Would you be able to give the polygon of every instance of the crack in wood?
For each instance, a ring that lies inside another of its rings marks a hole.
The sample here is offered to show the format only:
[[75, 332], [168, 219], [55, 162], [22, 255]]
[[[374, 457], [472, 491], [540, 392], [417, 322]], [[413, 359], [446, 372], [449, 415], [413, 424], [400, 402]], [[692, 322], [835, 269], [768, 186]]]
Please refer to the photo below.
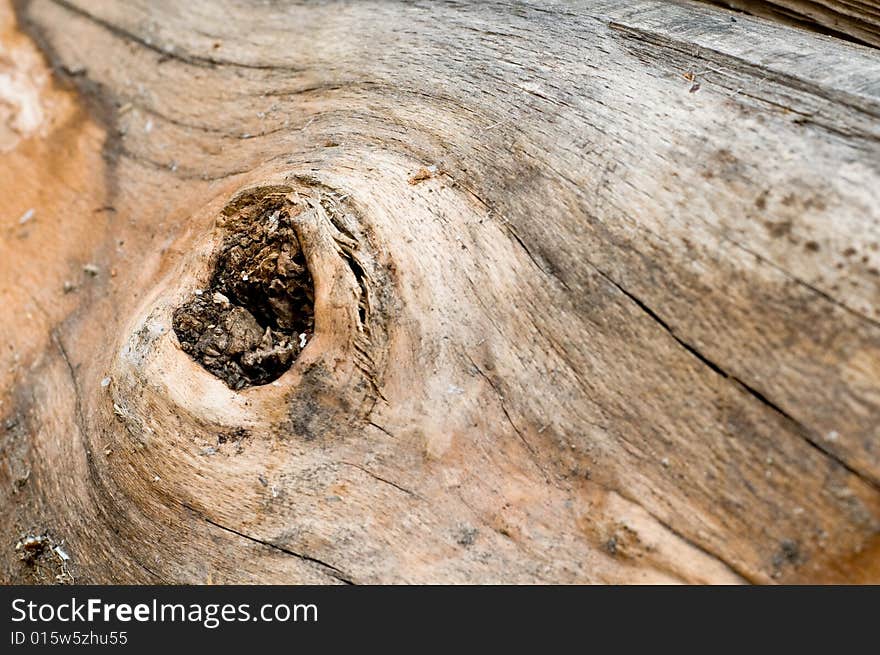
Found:
[[346, 585], [353, 585], [357, 584], [345, 572], [330, 564], [312, 556], [294, 551], [288, 548], [280, 546], [269, 541], [252, 536], [222, 524], [209, 518], [186, 503], [180, 503], [184, 508], [200, 519], [217, 528], [238, 536], [251, 542], [259, 544], [293, 557], [305, 562], [318, 565], [323, 573], [338, 580]]
[[629, 299], [668, 334], [678, 344], [699, 361], [719, 376], [733, 383], [744, 392], [790, 423], [797, 433], [811, 446], [856, 477], [880, 491], [880, 482], [868, 473], [857, 470], [839, 456], [822, 445], [816, 433], [755, 388], [740, 378], [728, 372], [721, 366], [707, 357], [694, 346], [678, 336], [667, 322], [639, 298], [619, 284], [601, 270], [596, 269], [599, 274]]
[[371, 477], [396, 489], [412, 497], [424, 500], [420, 495], [392, 481], [378, 475], [365, 467], [349, 462], [341, 461], [339, 463], [359, 470]]

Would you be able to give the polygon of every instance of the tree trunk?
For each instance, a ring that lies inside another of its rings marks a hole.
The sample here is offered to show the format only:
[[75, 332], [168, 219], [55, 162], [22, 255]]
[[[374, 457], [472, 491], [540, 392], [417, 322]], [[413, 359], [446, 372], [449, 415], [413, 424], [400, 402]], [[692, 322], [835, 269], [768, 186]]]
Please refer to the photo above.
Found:
[[0, 581], [9, 582], [159, 583], [642, 582], [880, 582], [880, 56], [877, 51], [691, 2], [306, 3], [35, 0], [2, 10], [0, 176], [6, 200], [0, 245], [0, 435]]

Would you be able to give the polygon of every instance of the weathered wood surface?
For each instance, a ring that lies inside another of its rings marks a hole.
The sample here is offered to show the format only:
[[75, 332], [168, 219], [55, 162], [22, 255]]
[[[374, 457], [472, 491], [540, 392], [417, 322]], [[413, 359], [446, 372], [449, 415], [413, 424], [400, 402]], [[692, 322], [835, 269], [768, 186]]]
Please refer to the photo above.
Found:
[[772, 19], [785, 21], [796, 25], [813, 26], [833, 34], [860, 41], [873, 46], [880, 46], [880, 2], [874, 0], [711, 0], [716, 3]]
[[[0, 360], [2, 581], [38, 581], [44, 574], [19, 560], [17, 538], [47, 532], [70, 553], [70, 573], [82, 582], [735, 582], [880, 581], [880, 53], [698, 4], [653, 1], [569, 3], [293, 3], [33, 0], [4, 15], [2, 72], [19, 85], [0, 86], [9, 117], [0, 175], [5, 199], [0, 247]], [[171, 327], [172, 310], [207, 282], [229, 218], [268, 189], [301, 211], [297, 229], [315, 282], [317, 332], [293, 367], [275, 383], [233, 392], [181, 351]], [[41, 116], [30, 128], [13, 122], [29, 105]], [[58, 75], [49, 80], [34, 42]]]

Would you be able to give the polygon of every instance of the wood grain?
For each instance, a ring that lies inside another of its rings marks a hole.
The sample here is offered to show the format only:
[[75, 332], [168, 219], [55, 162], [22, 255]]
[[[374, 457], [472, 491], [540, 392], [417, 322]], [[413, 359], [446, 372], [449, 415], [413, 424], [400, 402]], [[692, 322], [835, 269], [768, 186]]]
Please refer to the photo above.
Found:
[[718, 0], [714, 3], [748, 12], [752, 14], [796, 25], [811, 27], [839, 36], [874, 46], [880, 46], [880, 2], [873, 0]]
[[[876, 51], [689, 2], [292, 3], [34, 0], [15, 4], [18, 26], [43, 52], [57, 79], [40, 93], [52, 125], [0, 156], [6, 194], [0, 262], [2, 367], [0, 518], [12, 545], [0, 554], [0, 580], [38, 582], [12, 546], [21, 535], [49, 532], [69, 550], [73, 575], [82, 582], [396, 583], [413, 582], [880, 582], [880, 55]], [[171, 312], [209, 279], [229, 221], [268, 193], [282, 194], [301, 215], [298, 232], [315, 284], [316, 334], [292, 368], [275, 383], [234, 392], [182, 352], [171, 328]]]

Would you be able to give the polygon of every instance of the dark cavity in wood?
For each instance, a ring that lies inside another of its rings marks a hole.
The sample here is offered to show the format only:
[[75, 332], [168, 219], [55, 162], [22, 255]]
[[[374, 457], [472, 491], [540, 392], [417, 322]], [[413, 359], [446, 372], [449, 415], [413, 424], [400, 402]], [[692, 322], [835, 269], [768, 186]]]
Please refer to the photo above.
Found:
[[297, 210], [276, 199], [268, 199], [233, 223], [223, 244], [212, 279], [207, 289], [201, 290], [173, 313], [173, 327], [183, 350], [234, 390], [272, 382], [287, 371], [314, 332], [313, 283], [291, 222]]

